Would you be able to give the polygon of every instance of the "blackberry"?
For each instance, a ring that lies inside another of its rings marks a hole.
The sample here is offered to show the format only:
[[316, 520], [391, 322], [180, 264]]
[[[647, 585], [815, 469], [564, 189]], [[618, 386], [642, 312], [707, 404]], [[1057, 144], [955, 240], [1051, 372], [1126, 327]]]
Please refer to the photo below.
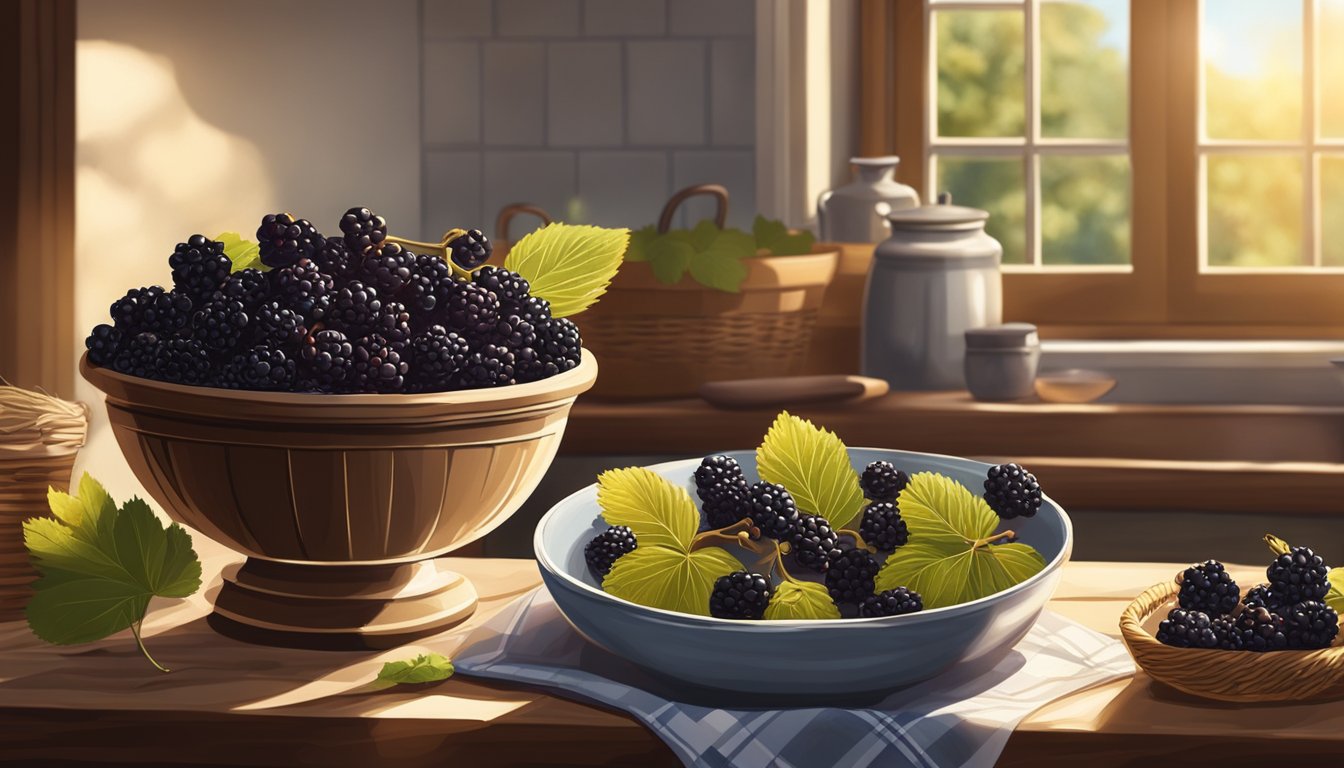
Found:
[[256, 233], [259, 249], [260, 261], [271, 268], [283, 268], [294, 264], [302, 258], [311, 258], [323, 245], [324, 239], [310, 222], [304, 219], [297, 219], [287, 213], [267, 214], [263, 219]]
[[1284, 629], [1284, 621], [1281, 616], [1262, 607], [1254, 607], [1245, 609], [1234, 618], [1233, 627], [1243, 650], [1261, 652], [1284, 650], [1287, 646], [1287, 639]]
[[908, 483], [910, 479], [907, 474], [899, 470], [892, 463], [882, 460], [869, 463], [863, 472], [860, 483], [865, 496], [871, 500], [876, 501], [895, 502], [900, 492]]
[[471, 270], [485, 263], [492, 254], [492, 245], [480, 229], [472, 229], [450, 242], [452, 261], [464, 269]]
[[433, 326], [425, 332], [416, 336], [410, 344], [412, 387], [415, 391], [429, 392], [440, 391], [450, 388], [454, 375], [466, 364], [469, 353], [468, 344], [459, 335], [448, 331], [441, 326]]
[[445, 327], [463, 334], [472, 339], [488, 334], [497, 324], [499, 313], [499, 302], [495, 294], [473, 283], [454, 281], [447, 289], [445, 299], [437, 314], [444, 320]]
[[799, 564], [817, 573], [824, 573], [828, 570], [830, 560], [840, 554], [839, 537], [823, 516], [801, 513], [796, 524], [791, 529], [788, 539], [795, 557]]
[[993, 466], [989, 471], [984, 485], [986, 502], [1004, 520], [1020, 517], [1033, 517], [1041, 506], [1042, 498], [1040, 487], [1036, 477], [1015, 463]]
[[452, 380], [460, 389], [473, 389], [507, 385], [515, 382], [515, 358], [512, 352], [503, 347], [487, 343], [476, 352], [469, 355]]
[[1218, 646], [1219, 640], [1214, 631], [1210, 617], [1201, 611], [1176, 608], [1169, 613], [1167, 618], [1161, 622], [1156, 636], [1159, 642], [1175, 647], [1184, 648], [1201, 648], [1210, 649]]
[[918, 612], [924, 609], [921, 596], [905, 587], [897, 587], [865, 598], [859, 605], [859, 616], [866, 618], [902, 615]]
[[522, 347], [514, 351], [515, 361], [515, 378], [517, 382], [522, 383], [542, 380], [559, 373], [559, 368], [552, 362], [542, 360], [539, 352], [533, 347]]
[[212, 295], [229, 277], [232, 266], [231, 260], [225, 255], [223, 243], [211, 240], [202, 235], [196, 234], [188, 238], [186, 242], [178, 244], [169, 259], [175, 289], [194, 299], [205, 299]]
[[154, 332], [142, 332], [129, 339], [119, 350], [112, 363], [113, 369], [119, 373], [142, 378], [156, 378], [157, 368], [159, 337]]
[[709, 601], [709, 612], [712, 617], [727, 619], [762, 619], [774, 591], [769, 579], [763, 575], [746, 571], [736, 571], [718, 578], [713, 588]]
[[1291, 649], [1310, 650], [1326, 648], [1332, 644], [1339, 630], [1338, 617], [1336, 611], [1322, 602], [1311, 600], [1296, 603], [1282, 614], [1287, 645]]
[[764, 536], [778, 540], [788, 540], [799, 520], [799, 513], [794, 499], [782, 485], [762, 481], [751, 485], [748, 491], [749, 507], [749, 515], [753, 523]]
[[344, 331], [349, 335], [357, 337], [364, 334], [371, 327], [382, 308], [382, 302], [376, 289], [357, 280], [352, 280], [336, 293], [326, 312], [325, 320], [328, 326]]
[[212, 368], [210, 358], [201, 342], [196, 339], [172, 338], [158, 344], [155, 364], [158, 379], [169, 382], [196, 386], [210, 383]]
[[1211, 624], [1217, 643], [1216, 647], [1222, 650], [1244, 650], [1242, 634], [1236, 629], [1236, 621], [1234, 617], [1225, 616], [1212, 619]]
[[702, 511], [709, 527], [715, 529], [728, 526], [750, 516], [750, 505], [749, 488], [738, 462], [730, 456], [716, 455], [704, 458], [693, 474]]
[[825, 585], [833, 601], [838, 604], [858, 604], [874, 593], [876, 577], [880, 568], [879, 563], [866, 550], [857, 548], [841, 549], [839, 554], [831, 558], [825, 577]]
[[212, 298], [221, 298], [236, 300], [243, 304], [244, 308], [249, 311], [253, 311], [266, 300], [270, 291], [267, 274], [255, 269], [247, 268], [234, 273], [227, 278]]
[[1267, 576], [1272, 591], [1281, 598], [1283, 604], [1290, 605], [1304, 601], [1322, 601], [1330, 588], [1328, 577], [1330, 568], [1309, 547], [1293, 547], [1290, 551], [1276, 558], [1267, 569]]
[[115, 327], [125, 335], [133, 335], [143, 332], [149, 332], [166, 337], [174, 336], [189, 323], [192, 317], [193, 301], [185, 294], [175, 291], [166, 291], [158, 285], [131, 290], [111, 305], [110, 311]]
[[537, 335], [534, 326], [517, 315], [510, 315], [499, 319], [491, 336], [496, 344], [502, 345], [515, 350], [523, 348], [533, 348], [537, 341]]
[[369, 335], [353, 343], [353, 361], [351, 371], [355, 390], [364, 392], [391, 393], [403, 391], [409, 366], [401, 358], [399, 350], [391, 343], [379, 335]]
[[552, 320], [550, 303], [540, 297], [528, 295], [511, 308], [518, 316], [536, 326], [540, 326]]
[[872, 545], [880, 552], [889, 554], [909, 542], [909, 531], [896, 505], [889, 501], [875, 501], [864, 509], [859, 532], [866, 543]]
[[222, 378], [227, 387], [248, 390], [284, 390], [292, 388], [296, 369], [295, 362], [282, 350], [264, 346], [256, 346], [235, 356], [226, 367]]
[[410, 282], [417, 259], [417, 255], [395, 243], [386, 243], [381, 247], [368, 249], [364, 251], [360, 272], [368, 282], [375, 286], [382, 295], [390, 296], [400, 291]]
[[1244, 605], [1248, 607], [1263, 607], [1272, 612], [1279, 612], [1282, 608], [1286, 607], [1284, 601], [1271, 588], [1269, 584], [1262, 584], [1248, 590], [1243, 601]]
[[335, 281], [333, 277], [322, 272], [313, 260], [306, 258], [300, 258], [294, 264], [274, 271], [275, 296], [284, 306], [292, 310], [302, 318], [318, 321], [323, 319], [335, 292]]
[[349, 209], [340, 219], [339, 226], [343, 234], [345, 243], [350, 252], [356, 256], [362, 255], [366, 250], [380, 246], [385, 240], [387, 232], [386, 220], [373, 213], [368, 208], [356, 207]]
[[578, 366], [581, 360], [581, 337], [576, 325], [567, 318], [555, 318], [538, 329], [539, 352], [543, 361], [554, 363], [560, 372], [566, 372]]
[[101, 366], [106, 366], [110, 364], [117, 353], [122, 340], [122, 332], [112, 326], [105, 324], [98, 324], [86, 339], [85, 344], [88, 354], [88, 359], [91, 364]]
[[352, 257], [349, 249], [344, 240], [339, 238], [328, 238], [311, 258], [317, 265], [320, 271], [340, 281], [352, 278], [363, 262]]
[[1210, 560], [1202, 564], [1195, 564], [1184, 570], [1180, 579], [1179, 603], [1182, 608], [1204, 612], [1213, 618], [1231, 613], [1238, 603], [1240, 598], [1240, 589], [1219, 561]]
[[345, 390], [354, 361], [353, 345], [342, 332], [335, 330], [320, 330], [301, 349], [299, 374], [302, 388], [324, 392], [340, 392]]
[[530, 283], [520, 275], [500, 267], [486, 266], [479, 269], [472, 275], [472, 282], [494, 293], [504, 311], [511, 313], [518, 314], [524, 302], [530, 295]]
[[257, 343], [280, 349], [293, 349], [306, 337], [308, 331], [302, 316], [275, 301], [270, 301], [262, 304], [255, 310], [253, 326], [254, 332], [253, 337]]
[[400, 344], [406, 342], [411, 338], [412, 332], [410, 324], [410, 316], [404, 305], [396, 301], [384, 301], [362, 329], [365, 334], [378, 334], [394, 344]]
[[610, 571], [614, 563], [622, 556], [636, 549], [637, 541], [635, 534], [629, 527], [621, 525], [608, 528], [585, 544], [584, 555], [590, 573], [600, 582]]
[[446, 262], [437, 256], [430, 254], [423, 254], [417, 256], [409, 278], [403, 290], [404, 300], [410, 310], [414, 313], [424, 314], [431, 313], [437, 306], [442, 287], [455, 280]]
[[250, 319], [241, 302], [228, 298], [209, 302], [195, 314], [193, 321], [193, 336], [202, 342], [207, 350], [213, 353], [225, 352], [234, 348], [249, 325]]

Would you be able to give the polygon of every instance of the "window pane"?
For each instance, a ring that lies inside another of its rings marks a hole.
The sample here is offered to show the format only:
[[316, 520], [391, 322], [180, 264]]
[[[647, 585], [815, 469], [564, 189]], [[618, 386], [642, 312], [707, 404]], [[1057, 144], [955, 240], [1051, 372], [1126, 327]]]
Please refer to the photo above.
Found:
[[1289, 140], [1301, 137], [1302, 105], [1302, 3], [1297, 0], [1205, 0], [1200, 43], [1205, 76], [1207, 136], [1213, 139]]
[[1129, 16], [1129, 0], [1089, 0], [1085, 2], [1044, 2], [1040, 9], [1041, 45], [1041, 130], [1043, 136], [1055, 138], [1123, 138], [1127, 135]]
[[1344, 209], [1344, 155], [1321, 156], [1319, 169], [1321, 246], [1322, 263], [1325, 266], [1338, 267], [1344, 266], [1344, 217], [1338, 213]]
[[1130, 168], [1127, 156], [1102, 156], [1046, 155], [1040, 157], [1042, 263], [1049, 265], [1121, 265], [1130, 263]]
[[1286, 267], [1310, 265], [1311, 257], [1303, 253], [1302, 160], [1297, 156], [1219, 154], [1207, 157], [1207, 251], [1209, 266], [1238, 267]]
[[1024, 137], [1024, 17], [1021, 11], [971, 11], [947, 10], [935, 12], [938, 87], [937, 92], [938, 135], [946, 137]]
[[1321, 0], [1316, 21], [1318, 33], [1316, 49], [1318, 58], [1319, 110], [1319, 129], [1322, 136], [1339, 138], [1344, 136], [1344, 45], [1339, 44], [1344, 38], [1344, 0]]
[[990, 215], [986, 228], [988, 233], [997, 239], [1004, 248], [1003, 263], [1019, 264], [1032, 263], [1025, 244], [1025, 184], [1024, 165], [1021, 157], [1003, 158], [972, 158], [941, 155], [936, 158], [938, 190], [950, 192], [954, 203], [986, 210]]

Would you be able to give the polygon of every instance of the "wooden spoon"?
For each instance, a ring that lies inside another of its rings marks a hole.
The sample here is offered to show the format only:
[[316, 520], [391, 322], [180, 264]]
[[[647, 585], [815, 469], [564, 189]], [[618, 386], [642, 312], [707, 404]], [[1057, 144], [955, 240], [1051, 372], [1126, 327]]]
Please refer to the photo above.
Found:
[[745, 379], [710, 382], [702, 385], [699, 390], [700, 397], [718, 408], [731, 409], [748, 409], [773, 407], [796, 404], [849, 401], [858, 402], [874, 399], [887, 394], [890, 385], [884, 380], [854, 375], [817, 375], [807, 376]]

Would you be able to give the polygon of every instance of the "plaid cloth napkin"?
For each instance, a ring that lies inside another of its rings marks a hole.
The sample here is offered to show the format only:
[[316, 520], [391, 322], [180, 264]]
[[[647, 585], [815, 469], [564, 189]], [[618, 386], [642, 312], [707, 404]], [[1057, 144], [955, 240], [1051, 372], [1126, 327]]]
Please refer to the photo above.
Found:
[[453, 660], [457, 673], [546, 687], [559, 695], [591, 701], [628, 712], [664, 740], [686, 765], [717, 768], [721, 766], [803, 768], [818, 766], [913, 766], [936, 768], [993, 766], [1015, 726], [1034, 710], [1066, 694], [1135, 673], [1132, 661], [1122, 644], [1047, 610], [1012, 653], [990, 670], [954, 670], [938, 678], [855, 708], [829, 707], [767, 709], [728, 702], [729, 694], [685, 694], [586, 641], [564, 619], [546, 590], [540, 588], [521, 597], [468, 638]]

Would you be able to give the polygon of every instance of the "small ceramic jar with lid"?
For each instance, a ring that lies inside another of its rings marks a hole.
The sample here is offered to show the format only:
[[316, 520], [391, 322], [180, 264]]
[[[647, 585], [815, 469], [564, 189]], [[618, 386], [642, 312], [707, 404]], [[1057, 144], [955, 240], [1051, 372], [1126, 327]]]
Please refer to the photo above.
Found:
[[999, 401], [1022, 399], [1032, 395], [1041, 352], [1039, 339], [1036, 326], [1026, 323], [1010, 323], [965, 331], [965, 378], [967, 387], [976, 400]]

